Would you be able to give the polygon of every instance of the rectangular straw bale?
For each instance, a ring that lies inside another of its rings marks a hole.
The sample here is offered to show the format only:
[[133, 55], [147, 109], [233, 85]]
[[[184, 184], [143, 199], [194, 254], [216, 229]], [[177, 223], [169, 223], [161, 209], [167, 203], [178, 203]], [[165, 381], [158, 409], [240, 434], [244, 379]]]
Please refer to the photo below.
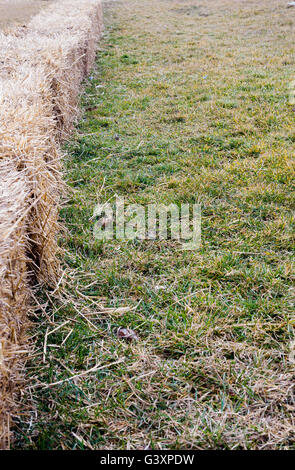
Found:
[[35, 276], [38, 280], [54, 285], [59, 276], [58, 249], [56, 235], [59, 230], [58, 213], [62, 188], [60, 143], [68, 134], [77, 115], [77, 106], [82, 81], [89, 72], [94, 62], [96, 45], [102, 29], [101, 0], [62, 0], [52, 4], [32, 20], [27, 26], [7, 35], [0, 33], [0, 243], [0, 274], [1, 278], [0, 299], [0, 448], [8, 447], [10, 419], [20, 411], [17, 395], [23, 377], [25, 334], [28, 323], [27, 313], [29, 288]]
[[33, 69], [27, 64], [15, 67], [15, 72], [11, 73], [8, 80], [2, 79], [0, 91], [0, 159], [7, 159], [13, 161], [16, 169], [21, 170], [25, 168], [31, 196], [35, 203], [32, 207], [29, 214], [29, 223], [27, 228], [29, 241], [29, 251], [31, 263], [40, 280], [45, 280], [52, 284], [57, 277], [58, 267], [56, 234], [58, 230], [58, 211], [60, 188], [62, 187], [60, 171], [60, 153], [58, 143], [55, 137], [55, 129], [56, 125], [51, 98], [51, 92], [49, 83], [46, 79], [45, 69], [41, 66]]
[[28, 204], [29, 192], [27, 187], [25, 173], [15, 170], [12, 162], [1, 160], [0, 165], [0, 300], [0, 432], [0, 448], [7, 448], [9, 444], [9, 426], [11, 417], [15, 412], [19, 387], [24, 381], [24, 363], [23, 358], [27, 346], [26, 331], [28, 325], [27, 304], [28, 295], [26, 253], [27, 235], [26, 231], [27, 225]]

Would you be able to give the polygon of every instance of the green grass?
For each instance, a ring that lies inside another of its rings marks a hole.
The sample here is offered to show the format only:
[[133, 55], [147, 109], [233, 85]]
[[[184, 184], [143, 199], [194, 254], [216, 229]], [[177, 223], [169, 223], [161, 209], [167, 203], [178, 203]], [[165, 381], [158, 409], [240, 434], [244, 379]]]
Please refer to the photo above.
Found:
[[[60, 214], [68, 230], [60, 242], [66, 250], [66, 272], [61, 293], [38, 293], [47, 316], [39, 312], [34, 329], [37, 340], [36, 354], [30, 366], [30, 374], [46, 384], [65, 379], [89, 369], [99, 363], [103, 369], [50, 388], [33, 388], [37, 412], [28, 428], [27, 419], [19, 420], [16, 448], [59, 449], [91, 448], [98, 449], [191, 449], [294, 449], [294, 431], [292, 427], [294, 364], [289, 359], [290, 345], [294, 337], [294, 277], [292, 252], [294, 245], [294, 149], [295, 133], [294, 110], [288, 103], [289, 84], [294, 78], [294, 20], [279, 3], [253, 2], [249, 5], [223, 1], [197, 2], [129, 0], [107, 9], [107, 32], [101, 43], [96, 66], [82, 99], [83, 114], [72, 139], [66, 146], [66, 179], [71, 189], [69, 199]], [[128, 203], [202, 203], [202, 245], [198, 251], [182, 251], [175, 241], [94, 241], [92, 215], [95, 204], [112, 198], [116, 194], [125, 197]], [[118, 327], [131, 328], [139, 334], [139, 342], [126, 343], [116, 336]], [[47, 352], [43, 358], [44, 336], [60, 324], [61, 328], [47, 338]]]

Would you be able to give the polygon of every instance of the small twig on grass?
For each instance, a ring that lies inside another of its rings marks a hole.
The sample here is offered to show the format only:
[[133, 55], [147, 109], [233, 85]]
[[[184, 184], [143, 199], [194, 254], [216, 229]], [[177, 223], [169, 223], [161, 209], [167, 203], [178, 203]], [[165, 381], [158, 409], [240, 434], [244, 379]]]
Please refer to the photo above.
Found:
[[54, 290], [51, 294], [52, 295], [54, 295], [58, 290], [61, 283], [63, 279], [65, 274], [66, 274], [66, 270], [65, 269], [60, 277], [59, 281], [58, 281], [56, 286]]
[[80, 312], [78, 308], [73, 304], [73, 307], [78, 314], [93, 328], [97, 331], [98, 329], [85, 315], [81, 312]]
[[62, 340], [61, 346], [63, 346], [66, 342], [68, 338], [69, 338], [73, 331], [73, 329], [70, 330], [70, 331], [63, 341]]

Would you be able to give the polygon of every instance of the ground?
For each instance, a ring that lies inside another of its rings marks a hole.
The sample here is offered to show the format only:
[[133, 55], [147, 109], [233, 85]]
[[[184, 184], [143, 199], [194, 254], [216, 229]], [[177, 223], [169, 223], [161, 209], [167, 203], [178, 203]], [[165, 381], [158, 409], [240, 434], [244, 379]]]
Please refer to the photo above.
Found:
[[[40, 303], [33, 329], [37, 343], [35, 355], [29, 366], [31, 381], [30, 394], [37, 407], [31, 418], [21, 418], [16, 429], [15, 448], [61, 449], [294, 449], [294, 356], [292, 352], [294, 320], [294, 277], [292, 252], [294, 245], [294, 158], [295, 126], [292, 99], [295, 43], [294, 38], [295, 9], [287, 9], [284, 1], [174, 0], [127, 0], [106, 3], [106, 33], [100, 45], [96, 66], [87, 84], [81, 105], [83, 112], [73, 138], [66, 146], [65, 177], [72, 190], [60, 215], [66, 226], [60, 244], [66, 252], [65, 272], [58, 289], [50, 293], [42, 290], [36, 294]], [[113, 200], [115, 194], [124, 196], [129, 203], [200, 203], [202, 207], [202, 246], [196, 251], [181, 251], [176, 241], [95, 241], [93, 235], [93, 210], [96, 203]], [[119, 327], [131, 328], [138, 334], [138, 341], [127, 342], [116, 335]]]
[[19, 24], [23, 24], [27, 23], [30, 18], [37, 13], [51, 1], [49, 0], [0, 0], [0, 29], [4, 29], [13, 25]]

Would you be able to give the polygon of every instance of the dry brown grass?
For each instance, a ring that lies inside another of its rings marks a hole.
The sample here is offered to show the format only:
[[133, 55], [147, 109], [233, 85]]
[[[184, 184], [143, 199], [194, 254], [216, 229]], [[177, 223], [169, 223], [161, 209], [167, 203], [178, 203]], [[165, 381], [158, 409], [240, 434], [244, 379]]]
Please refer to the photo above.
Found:
[[23, 381], [23, 367], [25, 354], [21, 352], [25, 343], [25, 328], [28, 322], [27, 314], [28, 281], [36, 278], [41, 282], [55, 284], [59, 274], [58, 249], [55, 235], [59, 231], [58, 216], [59, 203], [62, 186], [60, 155], [60, 143], [69, 133], [77, 112], [77, 102], [82, 81], [89, 72], [94, 59], [96, 44], [102, 29], [100, 0], [85, 0], [77, 2], [65, 0], [51, 5], [32, 20], [27, 27], [16, 29], [13, 33], [0, 35], [0, 61], [2, 65], [0, 75], [0, 147], [1, 177], [0, 259], [1, 267], [0, 308], [1, 335], [0, 390], [0, 436], [2, 448], [8, 446], [10, 416], [16, 413], [19, 406], [17, 397], [18, 387]]

